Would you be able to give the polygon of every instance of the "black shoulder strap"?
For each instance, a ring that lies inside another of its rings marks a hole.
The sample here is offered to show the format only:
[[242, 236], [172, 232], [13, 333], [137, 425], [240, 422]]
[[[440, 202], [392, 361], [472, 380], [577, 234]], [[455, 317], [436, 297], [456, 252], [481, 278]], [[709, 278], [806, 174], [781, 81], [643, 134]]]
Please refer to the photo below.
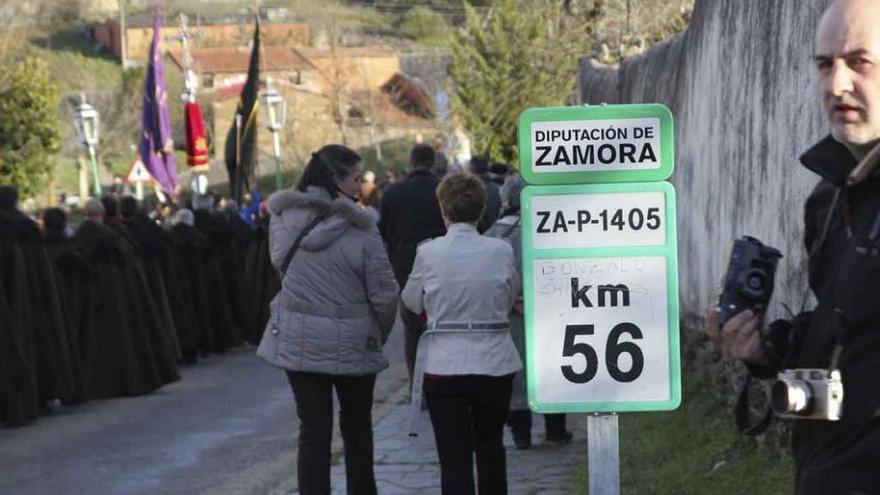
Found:
[[280, 277], [282, 280], [295, 254], [298, 250], [305, 236], [315, 228], [318, 224], [330, 215], [325, 214], [316, 216], [301, 232], [294, 242], [284, 259], [280, 272]]
[[504, 237], [508, 239], [514, 229], [520, 224], [520, 221], [521, 217], [517, 215], [516, 219], [513, 224], [511, 224], [505, 233]]
[[735, 406], [735, 417], [737, 428], [742, 434], [749, 436], [756, 436], [764, 432], [769, 426], [773, 418], [773, 412], [768, 404], [763, 416], [756, 423], [752, 424], [750, 418], [749, 395], [749, 391], [751, 383], [751, 376], [747, 374], [745, 380], [737, 398]]

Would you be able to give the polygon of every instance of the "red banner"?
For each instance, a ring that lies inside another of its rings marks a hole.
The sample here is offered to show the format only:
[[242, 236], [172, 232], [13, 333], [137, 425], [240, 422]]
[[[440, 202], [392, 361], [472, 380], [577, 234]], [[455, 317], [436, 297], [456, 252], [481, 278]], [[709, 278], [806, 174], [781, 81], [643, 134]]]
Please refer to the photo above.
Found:
[[186, 139], [187, 147], [188, 163], [192, 170], [197, 171], [206, 171], [209, 167], [208, 145], [206, 135], [204, 122], [201, 110], [198, 104], [194, 102], [187, 102], [185, 109]]

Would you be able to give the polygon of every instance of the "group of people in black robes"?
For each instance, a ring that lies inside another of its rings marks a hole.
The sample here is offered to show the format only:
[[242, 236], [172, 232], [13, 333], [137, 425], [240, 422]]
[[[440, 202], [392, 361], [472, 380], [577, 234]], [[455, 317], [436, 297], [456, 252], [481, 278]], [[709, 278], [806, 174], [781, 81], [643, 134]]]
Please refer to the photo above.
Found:
[[180, 379], [178, 366], [235, 347], [258, 343], [268, 316], [268, 304], [279, 286], [268, 259], [267, 220], [255, 218], [246, 223], [232, 201], [223, 209], [215, 208], [215, 199], [207, 194], [193, 198], [193, 210], [180, 209], [166, 222], [147, 216], [134, 197], [107, 197], [86, 202], [83, 221], [73, 231], [62, 209], [46, 209], [38, 223], [19, 210], [16, 189], [6, 186], [0, 188], [0, 426], [24, 425], [62, 403], [71, 404], [89, 400], [146, 394]]

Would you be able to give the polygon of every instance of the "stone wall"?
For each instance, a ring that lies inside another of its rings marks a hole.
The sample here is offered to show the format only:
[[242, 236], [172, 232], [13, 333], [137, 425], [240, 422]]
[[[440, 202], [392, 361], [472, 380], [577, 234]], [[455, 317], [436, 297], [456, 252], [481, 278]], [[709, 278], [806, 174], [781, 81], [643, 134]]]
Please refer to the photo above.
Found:
[[[698, 0], [690, 26], [684, 33], [612, 68], [587, 60], [581, 61], [578, 98], [591, 104], [660, 102], [670, 107], [675, 119], [676, 168], [671, 180], [677, 190], [683, 363], [713, 383], [720, 396], [731, 403], [745, 374], [738, 363], [719, 360], [702, 335], [704, 309], [716, 303], [733, 240], [741, 235], [751, 235], [781, 250], [786, 256], [780, 261], [773, 298], [767, 320], [789, 316], [786, 307], [797, 313], [806, 290], [806, 253], [802, 243], [804, 201], [819, 179], [800, 165], [798, 156], [829, 132], [821, 110], [812, 58], [815, 27], [829, 0]], [[775, 444], [785, 444], [785, 433], [776, 427], [766, 439]]]
[[682, 314], [686, 317], [700, 316], [706, 307], [715, 302], [733, 239], [748, 233], [786, 253], [779, 268], [771, 316], [783, 316], [782, 303], [797, 310], [805, 289], [805, 251], [802, 245], [802, 203], [819, 179], [799, 164], [797, 156], [828, 132], [819, 104], [812, 58], [814, 30], [828, 0], [699, 0], [687, 32], [615, 67], [604, 67], [586, 60], [581, 63], [580, 96], [585, 103], [626, 103], [659, 102], [668, 105], [675, 118], [676, 170], [671, 180], [678, 193], [679, 246]]

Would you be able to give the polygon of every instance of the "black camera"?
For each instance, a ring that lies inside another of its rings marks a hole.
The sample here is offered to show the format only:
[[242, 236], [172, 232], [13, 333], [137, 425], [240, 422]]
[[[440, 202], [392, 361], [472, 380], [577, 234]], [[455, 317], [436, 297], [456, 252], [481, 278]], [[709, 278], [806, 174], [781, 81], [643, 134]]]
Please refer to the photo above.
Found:
[[722, 293], [719, 302], [719, 322], [722, 326], [732, 317], [742, 311], [751, 308], [757, 311], [763, 311], [769, 302], [773, 293], [775, 273], [778, 260], [783, 256], [778, 250], [764, 245], [757, 239], [748, 236], [744, 236], [734, 242]]

